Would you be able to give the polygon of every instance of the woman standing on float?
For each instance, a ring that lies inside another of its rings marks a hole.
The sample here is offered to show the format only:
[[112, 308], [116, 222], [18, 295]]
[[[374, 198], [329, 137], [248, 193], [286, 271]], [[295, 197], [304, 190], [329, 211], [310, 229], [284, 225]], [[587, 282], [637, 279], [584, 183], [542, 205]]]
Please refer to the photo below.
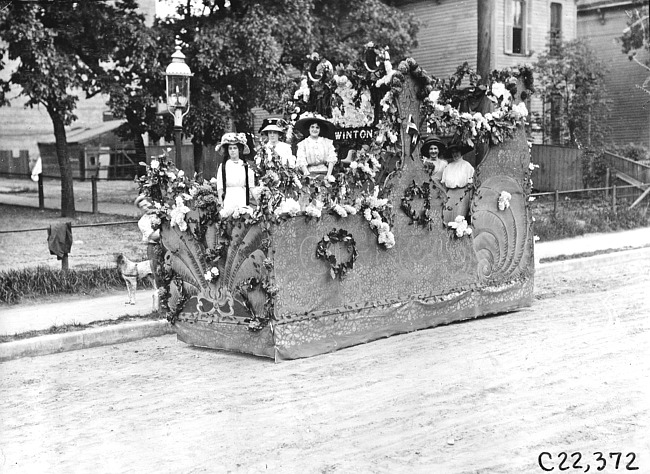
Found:
[[264, 150], [275, 151], [280, 158], [282, 166], [289, 166], [290, 168], [294, 168], [296, 164], [296, 159], [292, 152], [291, 146], [287, 143], [280, 141], [280, 137], [285, 131], [284, 120], [277, 118], [269, 118], [264, 120], [259, 132], [264, 137], [266, 137], [267, 141], [263, 147]]
[[251, 190], [254, 186], [254, 172], [241, 157], [250, 153], [245, 134], [228, 132], [224, 134], [220, 144], [217, 148], [221, 148], [224, 159], [223, 163], [219, 165], [216, 176], [218, 196], [224, 210], [230, 211], [250, 205]]
[[295, 125], [295, 129], [302, 133], [306, 138], [298, 143], [297, 156], [297, 165], [305, 175], [324, 176], [326, 181], [330, 179], [334, 165], [337, 161], [337, 156], [333, 143], [335, 126], [325, 118], [315, 114], [310, 114], [298, 120]]

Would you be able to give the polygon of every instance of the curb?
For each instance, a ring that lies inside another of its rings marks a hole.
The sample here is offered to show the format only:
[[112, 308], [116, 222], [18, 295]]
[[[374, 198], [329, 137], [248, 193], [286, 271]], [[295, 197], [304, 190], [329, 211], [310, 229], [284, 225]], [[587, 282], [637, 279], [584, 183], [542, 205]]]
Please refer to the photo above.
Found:
[[570, 258], [566, 260], [543, 263], [536, 265], [536, 272], [542, 272], [552, 271], [557, 272], [567, 272], [601, 267], [615, 262], [620, 263], [628, 262], [634, 260], [650, 258], [650, 247], [643, 247], [635, 249], [614, 251], [604, 254], [586, 257], [574, 258]]
[[114, 344], [134, 341], [146, 338], [172, 334], [176, 333], [167, 320], [133, 322], [60, 334], [47, 335], [0, 344], [0, 362], [25, 357], [37, 356]]

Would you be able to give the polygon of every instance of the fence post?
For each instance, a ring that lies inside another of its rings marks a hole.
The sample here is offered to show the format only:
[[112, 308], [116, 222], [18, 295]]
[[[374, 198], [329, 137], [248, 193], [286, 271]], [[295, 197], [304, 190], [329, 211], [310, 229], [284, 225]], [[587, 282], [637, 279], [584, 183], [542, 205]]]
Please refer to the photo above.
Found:
[[553, 212], [553, 216], [556, 217], [557, 213], [559, 197], [559, 191], [557, 190], [555, 190], [554, 195], [554, 201]]
[[615, 216], [617, 213], [617, 202], [616, 204], [617, 196], [617, 188], [615, 183], [612, 187], [612, 209]]
[[63, 272], [67, 272], [69, 270], [68, 255], [69, 254], [64, 254], [61, 261], [62, 265], [62, 270]]
[[43, 210], [44, 208], [44, 195], [43, 178], [43, 174], [39, 172], [38, 177], [38, 196], [39, 210]]
[[92, 211], [93, 215], [98, 213], [97, 192], [97, 176], [92, 174], [91, 179], [91, 185], [92, 207]]
[[609, 197], [610, 177], [610, 168], [608, 167], [606, 168], [605, 181], [605, 198], [607, 198]]

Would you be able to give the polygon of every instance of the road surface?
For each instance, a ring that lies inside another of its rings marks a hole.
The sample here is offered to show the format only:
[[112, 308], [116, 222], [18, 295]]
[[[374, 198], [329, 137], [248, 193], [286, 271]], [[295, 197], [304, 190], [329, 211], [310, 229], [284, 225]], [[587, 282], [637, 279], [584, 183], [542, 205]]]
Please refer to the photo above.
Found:
[[638, 467], [637, 473], [650, 473], [650, 260], [646, 259], [568, 274], [539, 273], [536, 277], [536, 301], [531, 309], [398, 336], [316, 357], [276, 364], [266, 359], [190, 347], [168, 336], [119, 345], [5, 362], [0, 367], [0, 473], [217, 473], [226, 472], [353, 473], [531, 473], [556, 472], [632, 472], [625, 468]]

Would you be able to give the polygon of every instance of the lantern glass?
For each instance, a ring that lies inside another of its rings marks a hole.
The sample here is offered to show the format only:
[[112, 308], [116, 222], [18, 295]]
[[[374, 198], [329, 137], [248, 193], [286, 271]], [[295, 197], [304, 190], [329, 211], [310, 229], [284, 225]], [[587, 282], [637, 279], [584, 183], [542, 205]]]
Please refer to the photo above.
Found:
[[189, 86], [190, 80], [190, 76], [183, 76], [167, 75], [167, 102], [168, 108], [173, 109], [179, 108], [184, 111], [188, 107], [190, 90]]

